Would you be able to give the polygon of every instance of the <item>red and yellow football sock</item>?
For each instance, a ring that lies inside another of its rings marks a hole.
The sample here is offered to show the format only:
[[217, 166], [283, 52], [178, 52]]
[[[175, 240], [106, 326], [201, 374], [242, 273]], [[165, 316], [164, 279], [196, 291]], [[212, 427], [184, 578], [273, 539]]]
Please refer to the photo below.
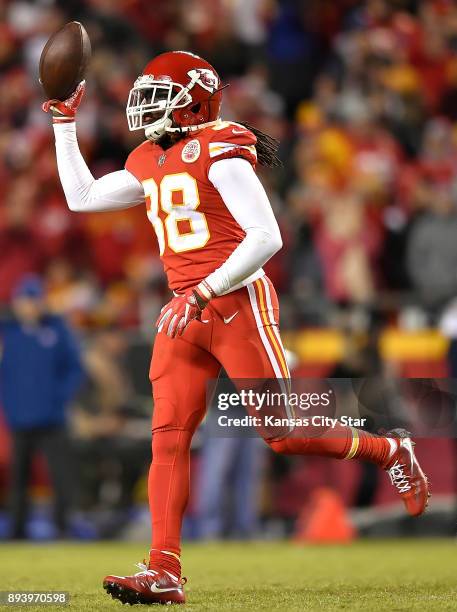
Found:
[[179, 578], [181, 574], [180, 555], [180, 547], [182, 520], [188, 502], [189, 494], [190, 466], [190, 445], [192, 437], [192, 432], [180, 430], [168, 430], [153, 432], [152, 451], [153, 458], [149, 473], [148, 486], [148, 494], [151, 517], [152, 535], [152, 543], [149, 562], [149, 567], [159, 567], [168, 571]]
[[276, 452], [284, 454], [316, 455], [325, 456], [341, 459], [350, 459], [357, 458], [370, 461], [384, 467], [397, 445], [394, 440], [350, 427], [339, 425], [320, 437], [310, 438], [299, 438], [289, 437], [274, 441], [267, 441], [271, 448]]
[[150, 549], [149, 560], [148, 568], [160, 568], [165, 570], [177, 578], [181, 578], [181, 564], [179, 555], [171, 551]]
[[352, 431], [352, 438], [351, 447], [344, 459], [348, 459], [357, 458], [372, 462], [382, 467], [386, 465], [389, 459], [397, 448], [397, 442], [392, 438], [385, 437], [372, 434], [363, 430], [359, 430], [355, 428], [350, 428]]

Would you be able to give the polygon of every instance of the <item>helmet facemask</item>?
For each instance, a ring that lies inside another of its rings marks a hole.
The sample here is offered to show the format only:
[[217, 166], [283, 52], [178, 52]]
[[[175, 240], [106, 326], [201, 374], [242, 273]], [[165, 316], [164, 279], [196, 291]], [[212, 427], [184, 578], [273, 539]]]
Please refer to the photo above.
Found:
[[[191, 107], [189, 112], [181, 110], [190, 106], [194, 101], [190, 92], [197, 84], [205, 97], [200, 94], [195, 101], [195, 105], [200, 108], [202, 104], [206, 105], [208, 119], [211, 115], [210, 101], [215, 94], [220, 94], [219, 79], [216, 73], [210, 68], [192, 68], [186, 73], [190, 80], [186, 85], [173, 81], [171, 77], [163, 76], [156, 78], [151, 74], [142, 75], [135, 82], [128, 99], [126, 111], [128, 123], [130, 130], [144, 129], [146, 137], [151, 140], [157, 141], [167, 132], [177, 132], [181, 133], [200, 129], [205, 125], [216, 123], [218, 116], [213, 117], [214, 121], [208, 123], [200, 111], [193, 111]], [[180, 115], [186, 112], [183, 123]], [[220, 106], [220, 98], [217, 107], [217, 116]], [[189, 114], [194, 116], [189, 120]]]
[[164, 79], [156, 79], [151, 75], [142, 75], [135, 82], [130, 92], [127, 104], [126, 113], [130, 131], [144, 129], [147, 139], [158, 140], [172, 125], [171, 113], [177, 109], [183, 108], [193, 101], [188, 91], [183, 85]]

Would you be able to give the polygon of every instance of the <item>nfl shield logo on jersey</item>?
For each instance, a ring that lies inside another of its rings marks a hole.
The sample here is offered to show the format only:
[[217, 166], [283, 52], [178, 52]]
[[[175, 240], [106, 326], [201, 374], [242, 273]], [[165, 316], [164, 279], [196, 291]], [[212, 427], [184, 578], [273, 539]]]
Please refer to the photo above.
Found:
[[182, 151], [182, 161], [188, 163], [192, 163], [198, 159], [201, 151], [201, 148], [199, 140], [195, 139], [185, 145]]

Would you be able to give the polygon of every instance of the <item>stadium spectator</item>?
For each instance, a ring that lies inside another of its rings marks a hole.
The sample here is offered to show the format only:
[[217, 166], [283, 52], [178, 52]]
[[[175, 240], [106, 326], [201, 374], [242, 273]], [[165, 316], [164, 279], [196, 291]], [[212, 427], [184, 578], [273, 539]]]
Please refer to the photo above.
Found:
[[[204, 438], [200, 459], [197, 496], [197, 516], [199, 523], [199, 537], [205, 539], [217, 539], [225, 537], [237, 539], [249, 539], [256, 536], [259, 526], [259, 487], [265, 450], [260, 439], [254, 434], [250, 437], [216, 437], [203, 433]], [[212, 414], [207, 418], [212, 419], [217, 418]]]
[[55, 498], [54, 518], [59, 534], [64, 535], [66, 528], [73, 484], [69, 479], [69, 464], [66, 411], [69, 403], [75, 396], [83, 376], [79, 350], [74, 337], [64, 320], [47, 312], [42, 285], [39, 277], [25, 276], [15, 288], [12, 303], [12, 316], [0, 322], [0, 344], [2, 348], [2, 356], [0, 364], [0, 400], [12, 438], [11, 493], [11, 536], [16, 539], [25, 537], [28, 501], [27, 489], [32, 468], [32, 463], [37, 451], [41, 451], [46, 458]]
[[135, 392], [130, 370], [127, 366], [127, 343], [124, 333], [109, 326], [99, 330], [85, 354], [86, 381], [73, 412], [73, 431], [77, 470], [80, 476], [77, 503], [79, 508], [85, 512], [99, 511], [101, 516], [97, 521], [98, 533], [103, 537], [114, 537], [126, 526], [128, 515], [133, 505], [135, 487], [145, 472], [145, 467], [150, 459], [150, 408], [143, 410], [141, 403]]
[[[196, 503], [199, 536], [204, 539], [218, 539], [224, 537], [240, 539], [248, 539], [255, 536], [258, 528], [259, 502], [259, 484], [262, 478], [265, 453], [265, 449], [260, 438], [254, 429], [245, 431], [241, 434], [225, 436], [218, 423], [221, 413], [214, 404], [209, 410], [201, 434], [201, 446]], [[245, 408], [230, 407], [229, 418], [243, 418], [246, 414]], [[224, 372], [222, 378], [228, 378]]]
[[3, 222], [0, 226], [0, 251], [2, 255], [2, 260], [0, 268], [0, 303], [6, 303], [9, 299], [12, 290], [18, 279], [29, 271], [39, 271], [43, 261], [43, 253], [42, 246], [31, 223], [36, 187], [25, 176], [11, 183], [4, 200], [3, 207]]
[[457, 278], [456, 274], [457, 260], [457, 210], [451, 194], [446, 188], [435, 186], [430, 191], [430, 204], [429, 209], [416, 223], [411, 231], [408, 248], [408, 262], [409, 270], [414, 286], [417, 290], [424, 306], [433, 314], [439, 314], [443, 306], [457, 294]]

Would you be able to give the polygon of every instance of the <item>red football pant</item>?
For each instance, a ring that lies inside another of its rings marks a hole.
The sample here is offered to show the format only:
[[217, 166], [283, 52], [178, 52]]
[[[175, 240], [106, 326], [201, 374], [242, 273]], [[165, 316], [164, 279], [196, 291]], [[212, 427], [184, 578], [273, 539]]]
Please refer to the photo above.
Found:
[[[206, 408], [206, 387], [208, 379], [216, 379], [222, 366], [231, 379], [288, 379], [289, 374], [278, 328], [279, 312], [277, 296], [269, 279], [264, 276], [244, 288], [212, 300], [202, 314], [202, 322], [192, 321], [181, 338], [171, 339], [161, 332], [156, 337], [151, 364], [150, 377], [153, 386], [154, 410], [152, 425], [152, 464], [150, 469], [148, 489], [152, 526], [152, 547], [150, 563], [158, 564], [176, 574], [180, 571], [179, 562], [175, 557], [160, 551], [179, 555], [182, 518], [188, 501], [189, 483], [190, 445], [193, 434], [205, 416]], [[390, 451], [388, 439], [379, 437], [340, 425], [339, 429], [318, 438], [301, 438], [265, 439], [275, 452], [290, 454], [312, 454], [340, 458], [360, 457], [385, 465]]]

